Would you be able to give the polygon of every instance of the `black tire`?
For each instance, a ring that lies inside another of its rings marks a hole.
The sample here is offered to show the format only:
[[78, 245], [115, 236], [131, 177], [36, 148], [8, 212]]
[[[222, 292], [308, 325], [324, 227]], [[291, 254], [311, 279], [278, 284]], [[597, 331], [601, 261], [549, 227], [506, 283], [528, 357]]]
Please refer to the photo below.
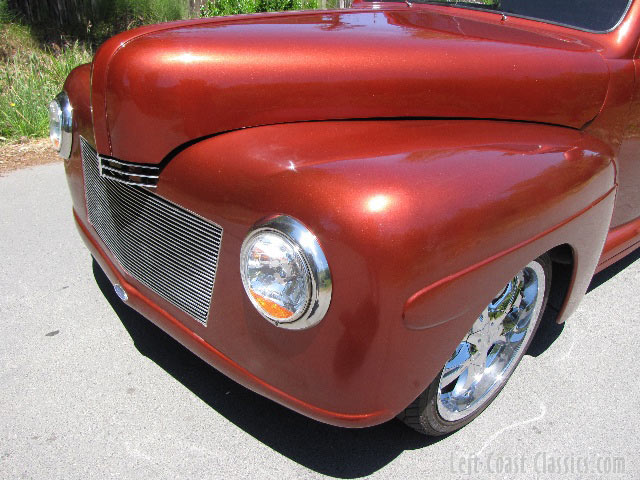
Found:
[[[521, 360], [534, 337], [544, 313], [549, 295], [551, 283], [551, 261], [548, 255], [543, 254], [520, 271], [524, 272], [534, 262], [539, 264], [545, 276], [544, 280], [545, 288], [542, 303], [538, 309], [536, 317], [530, 320], [527, 329], [531, 329], [531, 334], [527, 334], [526, 341], [519, 346], [508, 365], [509, 371], [505, 374], [503, 379], [492, 385], [483, 397], [479, 399], [469, 414], [454, 420], [446, 420], [441, 414], [438, 403], [438, 396], [440, 392], [441, 380], [444, 369], [432, 382], [397, 418], [418, 432], [431, 436], [439, 436], [448, 434], [462, 428], [476, 418], [485, 409], [490, 405], [500, 392]], [[466, 335], [461, 344], [467, 339]]]

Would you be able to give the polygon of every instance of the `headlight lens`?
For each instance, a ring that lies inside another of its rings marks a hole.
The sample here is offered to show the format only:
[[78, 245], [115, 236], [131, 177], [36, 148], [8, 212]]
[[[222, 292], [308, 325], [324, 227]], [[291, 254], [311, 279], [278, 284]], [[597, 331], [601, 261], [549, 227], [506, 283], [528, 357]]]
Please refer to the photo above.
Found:
[[62, 157], [66, 159], [70, 157], [72, 144], [72, 108], [68, 98], [65, 92], [61, 92], [49, 105], [49, 129], [50, 137], [53, 147]]
[[55, 150], [59, 152], [60, 151], [61, 143], [62, 129], [61, 131], [62, 123], [62, 111], [60, 106], [57, 100], [52, 100], [49, 105], [49, 127], [50, 139]]
[[252, 301], [257, 308], [270, 319], [277, 321], [291, 321], [299, 317], [308, 303], [310, 290], [310, 280], [308, 270], [304, 260], [290, 240], [275, 232], [267, 231], [253, 235], [246, 246], [245, 259], [243, 271], [246, 287]]
[[315, 236], [299, 222], [291, 217], [280, 215], [261, 222], [247, 237], [242, 245], [240, 266], [243, 284], [249, 299], [261, 315], [276, 325], [286, 328], [297, 329], [308, 328], [318, 323], [324, 316], [329, 306], [331, 295], [331, 279], [327, 262]]

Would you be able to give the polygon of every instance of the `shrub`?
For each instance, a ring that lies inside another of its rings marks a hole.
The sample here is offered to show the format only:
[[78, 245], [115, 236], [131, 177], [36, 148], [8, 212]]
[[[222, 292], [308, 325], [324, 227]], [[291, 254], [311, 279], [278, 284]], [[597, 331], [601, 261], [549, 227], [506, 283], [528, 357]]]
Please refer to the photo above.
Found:
[[200, 17], [209, 17], [223, 15], [228, 15], [275, 11], [314, 9], [318, 8], [318, 0], [208, 0], [201, 8], [200, 13]]
[[[34, 27], [37, 34], [46, 41], [50, 41], [54, 36], [75, 38], [96, 44], [117, 33], [140, 25], [181, 19], [189, 16], [188, 0], [66, 0], [25, 2], [20, 0], [8, 0], [8, 6], [12, 10], [20, 13], [26, 22]], [[2, 0], [6, 4], [7, 0]]]
[[81, 43], [77, 42], [42, 48], [33, 38], [29, 27], [19, 23], [19, 19], [7, 10], [6, 0], [0, 0], [0, 142], [15, 140], [21, 137], [37, 137], [46, 136], [48, 131], [48, 119], [47, 104], [60, 91], [68, 73], [76, 66], [91, 60], [91, 51]]
[[96, 6], [88, 12], [86, 20], [89, 29], [89, 33], [92, 38], [103, 39], [125, 30], [143, 25], [187, 18], [189, 14], [188, 6], [186, 0], [100, 0], [92, 3]]

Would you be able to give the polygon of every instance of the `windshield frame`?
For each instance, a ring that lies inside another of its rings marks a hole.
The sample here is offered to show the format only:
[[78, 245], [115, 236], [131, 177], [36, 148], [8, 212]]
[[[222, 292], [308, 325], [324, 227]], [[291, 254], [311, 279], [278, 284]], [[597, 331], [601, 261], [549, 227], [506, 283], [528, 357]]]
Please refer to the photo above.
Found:
[[617, 29], [625, 20], [634, 0], [628, 0], [626, 7], [619, 20], [614, 26], [607, 30], [595, 30], [549, 20], [542, 18], [518, 14], [496, 9], [482, 7], [482, 4], [476, 4], [473, 2], [465, 2], [464, 0], [457, 2], [454, 0], [449, 1], [445, 0], [427, 0], [423, 1], [403, 0], [363, 0], [368, 3], [402, 3], [410, 5], [432, 5], [439, 6], [492, 13], [509, 17], [519, 18], [534, 21], [545, 24], [563, 27], [583, 32], [602, 35], [611, 33]]

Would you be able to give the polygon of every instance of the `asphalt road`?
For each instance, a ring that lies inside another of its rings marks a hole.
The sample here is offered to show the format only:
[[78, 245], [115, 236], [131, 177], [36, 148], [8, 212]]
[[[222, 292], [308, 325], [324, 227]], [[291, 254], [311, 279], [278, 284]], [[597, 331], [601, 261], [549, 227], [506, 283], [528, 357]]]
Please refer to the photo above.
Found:
[[460, 432], [438, 440], [427, 440], [395, 421], [376, 427], [359, 430], [340, 429], [309, 420], [239, 386], [202, 362], [136, 313], [119, 303], [103, 273], [93, 264], [75, 229], [61, 163], [18, 171], [0, 179], [0, 478], [77, 479], [104, 478], [144, 479], [253, 478], [400, 478], [404, 479], [495, 478], [640, 478], [640, 418], [639, 315], [640, 267], [639, 254], [596, 277], [586, 298], [565, 326], [540, 337], [496, 402], [479, 418]]

